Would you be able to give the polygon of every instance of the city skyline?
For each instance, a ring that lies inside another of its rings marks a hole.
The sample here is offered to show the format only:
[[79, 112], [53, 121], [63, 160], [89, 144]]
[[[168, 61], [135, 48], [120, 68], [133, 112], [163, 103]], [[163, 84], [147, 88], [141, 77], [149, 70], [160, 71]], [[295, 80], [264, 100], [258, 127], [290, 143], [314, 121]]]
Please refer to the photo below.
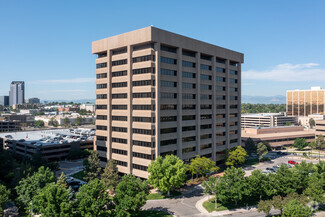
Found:
[[[0, 35], [0, 56], [1, 60], [0, 69], [0, 95], [8, 95], [9, 83], [14, 80], [25, 80], [26, 98], [35, 96], [45, 100], [60, 100], [95, 99], [95, 93], [94, 62], [96, 57], [91, 54], [91, 42], [100, 39], [146, 27], [151, 25], [199, 40], [238, 51], [247, 54], [243, 68], [243, 95], [256, 96], [269, 96], [280, 95], [285, 96], [287, 89], [308, 89], [312, 86], [323, 86], [325, 69], [324, 37], [325, 31], [321, 24], [325, 17], [322, 12], [325, 2], [313, 0], [313, 4], [301, 1], [290, 1], [274, 3], [257, 1], [243, 2], [238, 1], [214, 2], [207, 4], [197, 5], [187, 1], [187, 12], [180, 12], [176, 9], [184, 7], [183, 2], [173, 2], [174, 8], [170, 8], [168, 1], [163, 4], [157, 2], [143, 3], [127, 2], [130, 6], [123, 11], [131, 15], [127, 18], [119, 15], [119, 10], [112, 10], [107, 14], [107, 8], [118, 8], [121, 3], [115, 2], [101, 2], [101, 7], [87, 2], [77, 5], [77, 11], [75, 2], [42, 3], [41, 1], [27, 2], [20, 1], [8, 2], [2, 1], [0, 5], [0, 23], [5, 34]], [[147, 9], [156, 7], [160, 14], [165, 14], [164, 19], [156, 15], [157, 11]], [[204, 11], [204, 16], [193, 16], [198, 11]], [[60, 17], [56, 12], [60, 10]]]

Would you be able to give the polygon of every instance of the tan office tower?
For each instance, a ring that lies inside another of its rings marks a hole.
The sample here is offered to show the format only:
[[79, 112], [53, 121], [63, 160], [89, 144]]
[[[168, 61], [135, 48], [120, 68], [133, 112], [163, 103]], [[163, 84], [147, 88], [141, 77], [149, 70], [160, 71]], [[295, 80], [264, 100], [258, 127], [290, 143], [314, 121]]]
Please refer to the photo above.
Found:
[[93, 54], [97, 54], [96, 65], [96, 116], [97, 114], [95, 147], [98, 151], [103, 166], [108, 160], [113, 159], [117, 162], [119, 172], [127, 174], [131, 173], [139, 177], [148, 178], [147, 167], [159, 155], [175, 154], [186, 162], [197, 155], [208, 157], [215, 161], [221, 161], [223, 150], [240, 145], [241, 66], [244, 56], [240, 53], [152, 27], [148, 27], [134, 31], [93, 42], [92, 47]]
[[324, 90], [319, 87], [312, 87], [311, 90], [288, 90], [287, 93], [287, 106], [286, 110], [288, 115], [301, 116], [307, 116], [313, 114], [325, 114], [325, 109], [324, 105], [325, 99], [325, 90]]

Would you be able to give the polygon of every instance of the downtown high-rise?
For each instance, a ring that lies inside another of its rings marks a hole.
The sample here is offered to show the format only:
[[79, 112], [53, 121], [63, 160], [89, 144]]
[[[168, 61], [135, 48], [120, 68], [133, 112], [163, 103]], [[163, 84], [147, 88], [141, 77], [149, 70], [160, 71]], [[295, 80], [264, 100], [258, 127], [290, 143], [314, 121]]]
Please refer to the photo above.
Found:
[[9, 105], [11, 106], [19, 104], [24, 104], [25, 100], [25, 86], [24, 81], [12, 81], [10, 85], [9, 98]]
[[240, 145], [241, 93], [241, 64], [244, 60], [244, 55], [240, 53], [153, 27], [149, 27], [93, 42], [92, 47], [92, 52], [97, 55], [96, 64], [96, 129], [95, 148], [98, 152], [103, 166], [109, 159], [113, 159], [117, 162], [119, 173], [131, 173], [139, 177], [148, 178], [147, 167], [159, 155], [175, 154], [186, 162], [198, 155], [207, 157], [217, 162], [222, 160], [224, 150]]

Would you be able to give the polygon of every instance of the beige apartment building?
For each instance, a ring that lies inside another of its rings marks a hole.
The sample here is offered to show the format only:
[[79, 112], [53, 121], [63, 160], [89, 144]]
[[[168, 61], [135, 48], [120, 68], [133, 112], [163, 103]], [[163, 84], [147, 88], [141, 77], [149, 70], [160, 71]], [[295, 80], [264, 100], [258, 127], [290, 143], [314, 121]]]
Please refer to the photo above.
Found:
[[319, 120], [317, 121], [316, 122], [315, 128], [316, 130], [316, 137], [320, 135], [324, 136], [325, 138], [325, 120]]
[[240, 145], [241, 68], [241, 64], [245, 60], [243, 54], [153, 27], [148, 27], [134, 31], [93, 42], [91, 51], [98, 56], [96, 60], [96, 129], [95, 148], [98, 152], [103, 166], [108, 160], [113, 159], [117, 162], [119, 172], [127, 174], [131, 173], [139, 177], [148, 178], [147, 167], [159, 155], [175, 154], [186, 162], [197, 155], [208, 157], [215, 161], [221, 161], [223, 150]]
[[313, 114], [321, 114], [325, 115], [325, 105], [324, 107], [325, 99], [325, 90], [324, 90], [319, 87], [313, 87], [309, 90], [288, 90], [287, 93], [287, 106], [286, 110], [288, 115], [301, 116], [307, 116]]

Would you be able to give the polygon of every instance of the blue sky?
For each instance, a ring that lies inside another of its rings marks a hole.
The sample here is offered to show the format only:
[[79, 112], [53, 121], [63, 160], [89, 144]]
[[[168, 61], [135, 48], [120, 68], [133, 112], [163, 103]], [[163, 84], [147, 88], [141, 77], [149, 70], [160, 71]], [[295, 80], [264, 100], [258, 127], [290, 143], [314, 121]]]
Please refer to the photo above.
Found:
[[250, 0], [234, 0], [194, 1], [190, 0], [138, 1], [89, 1], [73, 0], [65, 1], [61, 0], [51, 1], [0, 0], [0, 95], [8, 94], [10, 81], [23, 79], [26, 83], [26, 97], [38, 97], [51, 100], [62, 99], [70, 100], [79, 99], [95, 99], [95, 63], [95, 56], [91, 54], [91, 42], [103, 38], [145, 27], [150, 25], [241, 52], [245, 54], [245, 62], [242, 67], [243, 72], [242, 95], [264, 96], [285, 95], [286, 89], [308, 89], [312, 86], [321, 86], [325, 89], [325, 1], [319, 0], [308, 1], [294, 0], [276, 0], [272, 1]]

